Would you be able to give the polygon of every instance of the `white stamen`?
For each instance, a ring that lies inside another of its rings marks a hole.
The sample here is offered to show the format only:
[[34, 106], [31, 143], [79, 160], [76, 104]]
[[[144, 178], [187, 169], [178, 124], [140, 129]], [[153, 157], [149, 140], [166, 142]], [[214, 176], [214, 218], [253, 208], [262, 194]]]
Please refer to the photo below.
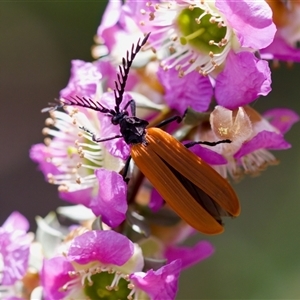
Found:
[[103, 166], [104, 160], [102, 148], [102, 144], [93, 141], [91, 135], [87, 133], [79, 134], [79, 140], [78, 137], [78, 126], [83, 126], [97, 132], [94, 125], [90, 121], [95, 120], [97, 123], [97, 117], [93, 116], [89, 119], [82, 113], [76, 110], [72, 112], [73, 117], [71, 117], [66, 113], [58, 111], [51, 112], [53, 122], [47, 121], [48, 124], [55, 126], [58, 130], [48, 128], [45, 133], [53, 136], [53, 140], [47, 143], [49, 151], [49, 156], [48, 161], [54, 164], [59, 169], [60, 173], [47, 175], [50, 183], [60, 185], [60, 191], [71, 191], [73, 190], [91, 187], [93, 188], [96, 184], [96, 177], [92, 171], [102, 166]]
[[249, 174], [254, 175], [258, 174], [263, 170], [269, 165], [279, 164], [278, 163], [278, 161], [272, 153], [267, 150], [264, 149], [260, 149], [248, 154], [245, 156], [241, 158], [242, 165], [244, 169], [246, 174]]
[[[202, 11], [198, 17], [197, 15], [195, 22], [200, 24], [202, 19], [208, 15], [210, 15], [210, 22], [217, 24], [218, 28], [226, 27], [225, 21], [221, 15], [215, 10], [210, 2], [189, 0], [179, 3], [172, 1], [159, 4], [159, 10], [156, 10], [155, 19], [151, 24], [159, 28], [156, 32], [156, 30], [152, 31], [152, 36], [159, 35], [159, 37], [153, 41], [150, 47], [159, 48], [164, 54], [163, 50], [167, 50], [164, 57], [161, 58], [161, 66], [166, 70], [175, 67], [181, 76], [195, 70], [204, 75], [211, 73], [213, 71], [224, 62], [231, 48], [231, 43], [227, 42], [232, 39], [232, 29], [227, 26], [225, 36], [219, 41], [212, 41], [209, 45], [218, 47], [222, 51], [219, 53], [212, 53], [211, 56], [207, 54], [195, 51], [188, 42], [189, 39], [194, 38], [202, 32], [199, 26], [199, 30], [192, 33], [185, 37], [180, 37], [180, 32], [177, 32], [178, 28], [174, 25], [178, 16], [182, 10], [187, 8], [193, 10], [199, 7]], [[148, 2], [148, 6], [156, 6], [153, 4]], [[179, 37], [174, 40], [172, 36]], [[187, 62], [186, 60], [190, 55], [190, 58]], [[180, 40], [182, 40], [182, 45]]]

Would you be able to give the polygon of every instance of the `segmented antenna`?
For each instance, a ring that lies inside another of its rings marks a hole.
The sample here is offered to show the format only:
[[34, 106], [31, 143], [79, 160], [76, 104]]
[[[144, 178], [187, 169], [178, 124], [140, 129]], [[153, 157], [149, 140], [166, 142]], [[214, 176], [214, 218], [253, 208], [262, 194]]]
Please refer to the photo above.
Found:
[[142, 42], [140, 38], [135, 46], [133, 43], [130, 54], [128, 50], [126, 54], [126, 60], [123, 56], [122, 61], [122, 65], [119, 66], [119, 74], [117, 74], [117, 81], [115, 81], [115, 88], [114, 92], [116, 105], [115, 110], [104, 107], [100, 102], [92, 100], [93, 99], [78, 96], [62, 99], [61, 100], [55, 99], [56, 103], [49, 103], [49, 107], [42, 109], [42, 112], [50, 112], [62, 107], [65, 105], [71, 105], [78, 106], [95, 110], [100, 112], [109, 114], [113, 116], [120, 113], [119, 107], [122, 101], [128, 75], [133, 61], [136, 56], [141, 49], [146, 43], [149, 37], [150, 33], [149, 33], [142, 39]]
[[53, 100], [57, 103], [52, 103], [50, 102], [48, 103], [49, 107], [43, 108], [41, 111], [42, 113], [51, 112], [58, 109], [63, 107], [64, 105], [60, 100], [56, 99]]
[[119, 74], [117, 74], [117, 81], [115, 81], [115, 87], [116, 87], [114, 91], [116, 107], [115, 108], [116, 112], [119, 113], [119, 107], [122, 101], [126, 83], [130, 69], [131, 66], [134, 59], [140, 50], [146, 43], [150, 35], [150, 33], [148, 33], [143, 39], [140, 43], [140, 38], [138, 41], [136, 45], [136, 47], [133, 43], [130, 54], [128, 50], [126, 54], [126, 60], [123, 56], [122, 61], [122, 66], [119, 66]]
[[71, 97], [66, 99], [62, 99], [61, 101], [63, 104], [64, 105], [71, 105], [78, 106], [95, 110], [96, 111], [98, 111], [102, 113], [109, 113], [113, 115], [114, 115], [114, 111], [104, 107], [99, 101], [91, 100], [93, 99], [77, 96], [73, 96]]

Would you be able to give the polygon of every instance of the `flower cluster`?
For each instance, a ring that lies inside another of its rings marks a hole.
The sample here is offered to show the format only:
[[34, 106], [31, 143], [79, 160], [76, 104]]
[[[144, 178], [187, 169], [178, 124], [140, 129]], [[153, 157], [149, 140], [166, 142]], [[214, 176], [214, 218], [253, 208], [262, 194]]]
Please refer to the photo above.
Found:
[[[57, 214], [72, 221], [72, 226], [61, 225], [55, 214], [51, 213], [44, 218], [37, 217], [38, 228], [34, 243], [25, 218], [16, 212], [12, 214], [0, 229], [0, 255], [1, 281], [0, 298], [9, 299], [19, 297], [35, 299], [174, 299], [178, 288], [178, 280], [181, 271], [209, 257], [215, 250], [208, 241], [200, 241], [192, 247], [178, 245], [195, 233], [187, 218], [183, 220], [173, 211], [172, 198], [181, 197], [167, 184], [171, 181], [163, 173], [156, 181], [160, 183], [153, 187], [153, 180], [145, 178], [130, 158], [136, 145], [146, 150], [151, 142], [147, 135], [147, 127], [163, 125], [163, 129], [187, 147], [176, 147], [185, 154], [188, 147], [193, 162], [200, 163], [212, 174], [207, 180], [209, 186], [231, 188], [227, 181], [238, 181], [245, 175], [257, 175], [268, 166], [279, 163], [271, 151], [291, 148], [283, 136], [299, 118], [297, 113], [287, 108], [273, 108], [263, 113], [257, 112], [250, 104], [271, 91], [271, 71], [268, 60], [299, 62], [300, 51], [297, 47], [300, 33], [299, 25], [300, 1], [206, 0], [132, 1], [110, 0], [97, 31], [96, 44], [91, 50], [95, 59], [92, 63], [73, 59], [71, 66], [71, 76], [66, 87], [60, 91], [58, 104], [44, 110], [50, 114], [43, 132], [45, 139], [43, 143], [32, 146], [29, 157], [37, 164], [49, 183], [57, 185], [60, 198], [74, 205], [59, 208]], [[159, 161], [182, 186], [190, 195], [203, 212], [199, 219], [207, 214], [222, 226], [221, 217], [236, 216], [230, 210], [230, 198], [228, 203], [216, 192], [210, 192], [204, 185], [200, 187], [167, 160], [173, 153], [160, 156]], [[191, 209], [186, 199], [180, 199], [180, 211]], [[170, 118], [181, 122], [163, 122]], [[155, 157], [148, 165], [158, 163]], [[149, 148], [156, 156], [156, 148]], [[168, 200], [160, 194], [171, 196]]]

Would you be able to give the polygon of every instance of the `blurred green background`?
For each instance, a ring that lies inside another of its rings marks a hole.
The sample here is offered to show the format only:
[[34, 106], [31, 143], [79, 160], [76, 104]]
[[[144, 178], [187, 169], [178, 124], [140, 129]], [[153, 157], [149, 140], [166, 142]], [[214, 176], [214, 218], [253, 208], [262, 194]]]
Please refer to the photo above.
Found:
[[[28, 151], [32, 144], [42, 142], [41, 130], [46, 116], [40, 113], [40, 109], [55, 98], [60, 90], [66, 86], [69, 77], [70, 63], [72, 59], [92, 60], [90, 50], [106, 1], [42, 1], [28, 2], [7, 1], [0, 3], [0, 42], [0, 97], [1, 101], [0, 114], [0, 145], [1, 149], [0, 162], [0, 218], [1, 224], [12, 210], [18, 210], [27, 216], [34, 225], [34, 215], [45, 216], [49, 210], [53, 210], [62, 203], [57, 197], [56, 188], [45, 183], [42, 174], [36, 171], [36, 166], [28, 159]], [[242, 204], [242, 214], [238, 219], [226, 220], [226, 230], [223, 235], [211, 237], [199, 235], [188, 243], [193, 244], [198, 239], [208, 239], [216, 246], [216, 255], [181, 274], [178, 299], [300, 299], [300, 200], [300, 157], [299, 153], [300, 147], [299, 134], [300, 124], [296, 124], [285, 137], [294, 147], [289, 150], [275, 153], [281, 164], [275, 167], [271, 167], [259, 177], [245, 179], [235, 186]], [[260, 99], [253, 104], [254, 108], [261, 112], [274, 107], [288, 107], [300, 113], [300, 65], [294, 65], [291, 69], [282, 64], [280, 69], [273, 70], [273, 90], [269, 96]]]

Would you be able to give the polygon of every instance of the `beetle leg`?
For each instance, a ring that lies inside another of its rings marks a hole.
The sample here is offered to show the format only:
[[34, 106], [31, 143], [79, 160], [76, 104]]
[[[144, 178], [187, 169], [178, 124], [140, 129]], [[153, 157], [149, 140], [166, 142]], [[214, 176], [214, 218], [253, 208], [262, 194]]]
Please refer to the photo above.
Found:
[[78, 127], [92, 136], [92, 140], [97, 143], [106, 141], [111, 140], [118, 138], [122, 138], [124, 136], [120, 135], [117, 135], [112, 137], [106, 138], [100, 139], [102, 138], [97, 138], [95, 134], [88, 129], [83, 126]]
[[182, 117], [178, 116], [173, 116], [161, 122], [157, 125], [154, 127], [160, 128], [172, 122], [177, 121], [175, 122], [180, 123], [182, 121]]
[[215, 146], [222, 143], [231, 143], [232, 141], [228, 139], [224, 140], [221, 140], [216, 142], [200, 141], [195, 141], [184, 144], [185, 147], [188, 148], [189, 148], [197, 144], [201, 144], [211, 146]]
[[130, 155], [126, 161], [125, 165], [123, 169], [123, 175], [122, 173], [123, 180], [127, 183], [129, 182], [130, 178], [126, 178], [128, 172], [131, 159], [131, 157]]

